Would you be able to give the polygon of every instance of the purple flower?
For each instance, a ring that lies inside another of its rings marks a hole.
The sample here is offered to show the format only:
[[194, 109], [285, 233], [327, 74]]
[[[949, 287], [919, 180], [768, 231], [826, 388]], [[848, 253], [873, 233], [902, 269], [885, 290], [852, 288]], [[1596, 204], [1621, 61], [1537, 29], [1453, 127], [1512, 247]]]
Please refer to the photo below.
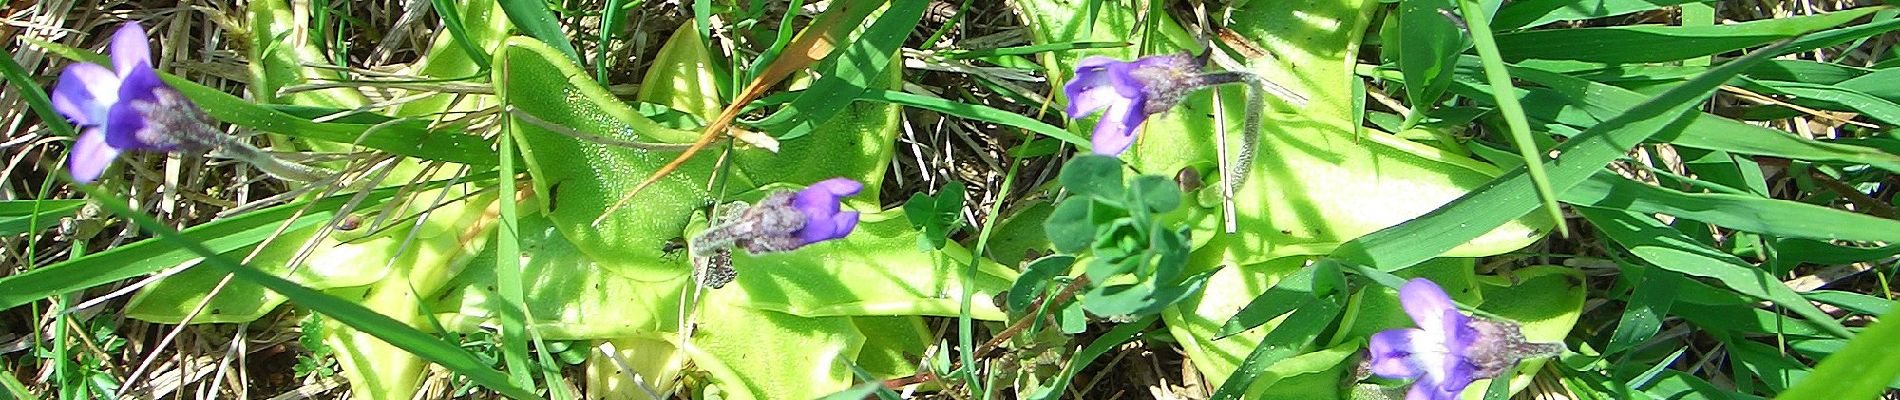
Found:
[[810, 244], [827, 240], [843, 238], [851, 232], [859, 221], [859, 213], [855, 211], [841, 211], [840, 199], [855, 195], [864, 187], [861, 183], [845, 178], [834, 178], [818, 182], [803, 190], [795, 193], [790, 205], [805, 216], [805, 223], [795, 233], [801, 244]]
[[1149, 116], [1171, 109], [1189, 92], [1206, 84], [1201, 77], [1201, 68], [1196, 60], [1184, 54], [1148, 56], [1128, 63], [1106, 57], [1094, 56], [1083, 59], [1076, 69], [1076, 76], [1063, 88], [1071, 103], [1066, 111], [1070, 118], [1079, 119], [1102, 110], [1102, 116], [1093, 130], [1091, 139], [1094, 153], [1111, 156], [1124, 152], [1134, 141], [1137, 127]]
[[730, 246], [741, 248], [752, 254], [788, 251], [811, 244], [846, 237], [859, 222], [859, 212], [841, 210], [840, 199], [860, 193], [863, 184], [846, 178], [835, 178], [815, 183], [799, 192], [781, 191], [768, 194], [757, 203], [749, 206], [739, 201], [725, 206], [723, 216], [714, 221], [714, 225], [694, 237], [691, 246], [700, 256], [710, 257]]
[[1515, 323], [1469, 317], [1459, 312], [1447, 294], [1432, 281], [1416, 277], [1400, 288], [1400, 300], [1405, 311], [1419, 327], [1386, 330], [1371, 336], [1369, 345], [1371, 373], [1390, 379], [1417, 378], [1406, 395], [1408, 400], [1439, 400], [1456, 399], [1466, 386], [1478, 379], [1495, 378], [1524, 358], [1560, 354], [1564, 349], [1561, 343], [1528, 343]]
[[50, 96], [55, 109], [82, 130], [69, 155], [69, 171], [75, 181], [86, 183], [95, 180], [122, 151], [133, 150], [167, 152], [177, 150], [206, 150], [209, 146], [207, 136], [219, 134], [205, 115], [175, 90], [162, 82], [152, 66], [147, 35], [136, 22], [128, 22], [114, 33], [109, 48], [113, 69], [87, 63], [72, 64], [65, 69]]

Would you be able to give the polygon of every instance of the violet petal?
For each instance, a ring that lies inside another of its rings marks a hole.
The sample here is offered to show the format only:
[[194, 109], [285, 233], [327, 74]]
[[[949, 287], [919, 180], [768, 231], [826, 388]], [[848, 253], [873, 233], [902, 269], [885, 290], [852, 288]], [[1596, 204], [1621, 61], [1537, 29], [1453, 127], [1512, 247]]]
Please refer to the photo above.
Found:
[[105, 123], [108, 106], [118, 101], [118, 89], [121, 80], [115, 73], [99, 65], [86, 63], [67, 65], [50, 96], [53, 108], [77, 126], [94, 126]]
[[159, 90], [163, 84], [153, 69], [145, 65], [135, 65], [124, 75], [124, 79], [119, 88], [119, 101], [110, 107], [105, 131], [107, 143], [120, 149], [137, 150], [170, 151], [174, 146], [158, 138], [149, 136], [166, 134], [163, 132], [145, 132], [150, 117], [137, 106], [141, 103], [151, 104], [156, 102], [155, 90]]
[[1421, 278], [1414, 278], [1400, 288], [1400, 298], [1403, 308], [1419, 327], [1428, 330], [1438, 330], [1446, 326], [1448, 316], [1463, 318], [1457, 312], [1456, 306], [1444, 291], [1431, 281]]
[[67, 169], [74, 180], [80, 183], [90, 183], [99, 177], [111, 164], [114, 159], [120, 154], [121, 150], [108, 145], [105, 140], [103, 128], [84, 128], [70, 149]]
[[112, 38], [109, 49], [114, 68], [122, 76], [132, 70], [134, 66], [141, 65], [151, 69], [149, 40], [141, 25], [134, 21], [129, 21], [116, 31]]
[[1411, 378], [1420, 376], [1423, 372], [1416, 363], [1415, 355], [1420, 352], [1417, 348], [1433, 345], [1429, 343], [1422, 343], [1426, 334], [1420, 329], [1389, 329], [1375, 334], [1370, 338], [1368, 348], [1371, 359], [1371, 372], [1382, 377], [1393, 379]]
[[790, 205], [801, 212], [806, 218], [805, 224], [795, 234], [802, 243], [808, 244], [826, 240], [841, 238], [849, 234], [858, 222], [858, 212], [841, 212], [840, 199], [857, 194], [863, 188], [861, 183], [845, 178], [834, 178], [815, 183], [794, 195]]
[[1131, 147], [1136, 138], [1136, 130], [1147, 116], [1141, 112], [1142, 102], [1134, 102], [1110, 106], [1097, 123], [1091, 135], [1092, 150], [1096, 154], [1111, 156], [1119, 155]]

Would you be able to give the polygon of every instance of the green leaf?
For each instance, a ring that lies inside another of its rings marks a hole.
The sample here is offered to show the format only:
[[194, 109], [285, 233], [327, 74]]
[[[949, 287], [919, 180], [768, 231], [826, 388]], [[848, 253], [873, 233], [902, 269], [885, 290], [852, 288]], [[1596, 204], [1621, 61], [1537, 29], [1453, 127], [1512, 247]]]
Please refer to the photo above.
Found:
[[1665, 62], [1713, 55], [1760, 45], [1814, 31], [1836, 27], [1879, 10], [1884, 7], [1865, 7], [1849, 10], [1804, 16], [1777, 18], [1714, 26], [1680, 26], [1640, 25], [1523, 31], [1497, 35], [1498, 46], [1507, 61], [1514, 62], [1527, 59], [1575, 60], [1611, 64]]
[[1057, 251], [1074, 254], [1088, 248], [1094, 243], [1097, 229], [1090, 216], [1094, 201], [1088, 198], [1077, 196], [1062, 201], [1046, 219], [1043, 226], [1050, 242]]
[[1413, 113], [1423, 113], [1430, 110], [1450, 84], [1456, 56], [1470, 46], [1462, 28], [1454, 25], [1441, 11], [1453, 10], [1456, 6], [1454, 0], [1401, 0], [1394, 15], [1398, 28], [1380, 31], [1387, 49], [1396, 49], [1392, 56], [1397, 67], [1405, 76], [1405, 92], [1407, 103], [1413, 106]]
[[855, 358], [866, 338], [847, 317], [805, 317], [745, 307], [735, 302], [733, 296], [742, 291], [728, 289], [708, 291], [696, 316], [698, 325], [690, 340], [686, 340], [684, 349], [698, 368], [704, 371], [729, 399], [780, 399], [813, 398], [850, 388], [852, 379], [849, 371], [836, 360]]
[[[1442, 254], [1538, 207], [1530, 180], [1523, 167], [1518, 167], [1493, 180], [1482, 188], [1416, 219], [1363, 236], [1341, 245], [1332, 255], [1339, 260], [1389, 271], [1405, 267]], [[1715, 88], [1741, 71], [1766, 59], [1773, 49], [1764, 49], [1716, 68], [1577, 135], [1558, 147], [1559, 158], [1545, 162], [1550, 171], [1553, 189], [1562, 192], [1575, 186], [1644, 140], [1657, 133], [1682, 129], [1685, 115]]]
[[1066, 274], [1075, 261], [1075, 257], [1064, 255], [1053, 255], [1036, 260], [1023, 268], [1023, 272], [1017, 279], [1008, 292], [1006, 303], [1011, 313], [1019, 313], [1025, 311], [1035, 300], [1043, 295], [1051, 280], [1058, 276]]
[[962, 183], [953, 181], [943, 186], [935, 197], [919, 192], [914, 194], [906, 201], [902, 207], [907, 219], [913, 228], [921, 230], [923, 234], [920, 248], [924, 251], [940, 249], [945, 245], [948, 235], [954, 232], [961, 227], [961, 212], [964, 201], [964, 188]]
[[1152, 175], [1143, 175], [1135, 177], [1131, 182], [1127, 193], [1131, 198], [1129, 204], [1145, 207], [1146, 211], [1154, 213], [1165, 213], [1180, 207], [1182, 194], [1178, 184], [1173, 180], [1165, 177]]
[[[534, 188], [534, 194], [561, 234], [594, 260], [616, 260], [616, 266], [629, 269], [623, 272], [659, 282], [686, 274], [691, 268], [680, 260], [666, 258], [667, 243], [679, 237], [696, 210], [712, 201], [706, 188], [709, 172], [714, 171], [712, 158], [698, 157], [640, 194], [636, 204], [618, 208], [612, 215], [602, 215], [636, 184], [675, 156], [655, 150], [618, 147], [577, 139], [516, 118], [510, 119], [511, 133], [516, 136]], [[693, 140], [697, 133], [664, 128], [635, 112], [588, 78], [586, 74], [549, 47], [529, 38], [510, 38], [496, 54], [495, 73], [498, 94], [509, 107], [543, 121], [558, 121], [567, 129], [616, 140], [675, 143]]]
[[1626, 211], [1577, 206], [1576, 210], [1587, 218], [1605, 234], [1639, 257], [1657, 267], [1681, 274], [1713, 278], [1735, 292], [1770, 301], [1789, 309], [1827, 330], [1829, 334], [1841, 337], [1852, 337], [1840, 323], [1821, 311], [1771, 275], [1745, 263], [1737, 257], [1708, 248], [1670, 227], [1641, 214]]
[[1117, 199], [1123, 196], [1124, 186], [1121, 162], [1113, 158], [1090, 154], [1076, 157], [1063, 166], [1058, 176], [1059, 182], [1075, 196]]

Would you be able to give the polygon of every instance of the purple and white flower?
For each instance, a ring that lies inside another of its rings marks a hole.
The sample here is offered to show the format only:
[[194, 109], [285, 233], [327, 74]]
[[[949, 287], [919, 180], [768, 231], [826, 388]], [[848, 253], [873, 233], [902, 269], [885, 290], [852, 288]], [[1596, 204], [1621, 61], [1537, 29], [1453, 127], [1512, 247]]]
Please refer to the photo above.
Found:
[[1094, 153], [1111, 156], [1119, 155], [1133, 144], [1137, 129], [1149, 116], [1168, 110], [1181, 101], [1191, 91], [1206, 86], [1199, 61], [1185, 54], [1171, 54], [1146, 57], [1129, 62], [1098, 56], [1084, 58], [1076, 69], [1076, 76], [1063, 87], [1070, 103], [1066, 111], [1070, 118], [1080, 119], [1099, 111], [1102, 115], [1094, 129], [1091, 138]]
[[1425, 279], [1412, 279], [1400, 289], [1400, 300], [1405, 311], [1419, 327], [1386, 330], [1371, 336], [1369, 345], [1371, 374], [1392, 379], [1416, 378], [1407, 394], [1407, 400], [1454, 400], [1472, 381], [1497, 377], [1522, 359], [1560, 354], [1565, 349], [1561, 343], [1528, 343], [1515, 323], [1470, 317], [1462, 314], [1444, 291], [1434, 283]]
[[203, 151], [211, 149], [220, 134], [209, 117], [175, 90], [162, 82], [152, 64], [147, 36], [137, 22], [128, 22], [115, 32], [109, 46], [112, 69], [89, 63], [74, 63], [64, 70], [50, 97], [55, 109], [82, 130], [70, 152], [68, 170], [75, 181], [86, 183], [97, 179], [119, 154], [126, 151]]

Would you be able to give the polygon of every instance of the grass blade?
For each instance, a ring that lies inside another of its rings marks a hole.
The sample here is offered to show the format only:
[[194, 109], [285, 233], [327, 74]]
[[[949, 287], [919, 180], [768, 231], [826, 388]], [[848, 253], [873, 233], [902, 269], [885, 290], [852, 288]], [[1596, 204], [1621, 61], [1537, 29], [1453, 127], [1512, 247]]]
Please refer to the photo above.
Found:
[[42, 121], [41, 125], [47, 127], [62, 136], [74, 137], [73, 127], [62, 117], [53, 110], [48, 95], [16, 61], [10, 56], [6, 56], [4, 60], [0, 60], [0, 77], [4, 78], [8, 85], [18, 91], [27, 104]]
[[1522, 107], [1515, 97], [1505, 94], [1512, 85], [1509, 72], [1505, 67], [1497, 44], [1492, 36], [1485, 8], [1476, 0], [1459, 0], [1458, 4], [1483, 65], [1483, 70], [1493, 91], [1498, 110], [1502, 115], [1510, 132], [1514, 144], [1525, 163], [1527, 175], [1544, 207], [1552, 218], [1560, 235], [1567, 237], [1569, 233], [1554, 191], [1543, 165], [1545, 158], [1533, 139]]
[[[130, 219], [143, 229], [158, 236], [157, 240], [204, 258], [204, 263], [229, 273], [237, 278], [254, 282], [286, 297], [291, 302], [362, 331], [448, 369], [465, 375], [477, 383], [514, 398], [537, 398], [532, 391], [511, 384], [503, 374], [489, 367], [479, 358], [458, 346], [412, 328], [394, 319], [348, 301], [232, 261], [194, 239], [126, 206], [124, 200], [116, 199], [99, 202], [113, 214]], [[112, 199], [110, 195], [91, 185], [73, 185], [94, 198]]]
[[896, 91], [884, 90], [871, 90], [863, 93], [859, 99], [884, 102], [923, 109], [968, 119], [995, 123], [1020, 128], [1069, 143], [1085, 150], [1091, 146], [1089, 140], [1071, 132], [1055, 126], [1029, 117], [983, 105], [966, 103]]
[[[1480, 188], [1450, 203], [1411, 221], [1377, 231], [1344, 243], [1331, 254], [1332, 258], [1389, 271], [1400, 269], [1437, 256], [1492, 229], [1533, 210], [1538, 206], [1537, 199], [1527, 196], [1533, 188], [1523, 166], [1508, 171]], [[1556, 148], [1561, 154], [1557, 159], [1545, 161], [1550, 170], [1554, 190], [1566, 190], [1580, 183], [1631, 148], [1659, 132], [1681, 129], [1684, 115], [1716, 88], [1742, 71], [1767, 59], [1779, 49], [1777, 45], [1734, 60], [1667, 91], [1601, 124], [1594, 126]]]
[[1719, 193], [1690, 193], [1633, 181], [1608, 172], [1600, 172], [1563, 194], [1564, 201], [1574, 204], [1647, 213], [1659, 213], [1771, 236], [1829, 240], [1900, 242], [1900, 221], [1882, 218], [1804, 203], [1746, 195]]
[[1836, 27], [1885, 7], [1865, 7], [1856, 9], [1806, 16], [1777, 18], [1714, 26], [1677, 26], [1643, 25], [1524, 31], [1497, 35], [1497, 46], [1514, 62], [1527, 59], [1571, 60], [1611, 64], [1629, 64], [1673, 61], [1713, 55], [1760, 45], [1818, 30]]
[[861, 94], [878, 86], [897, 51], [907, 37], [906, 33], [916, 28], [929, 2], [922, 0], [900, 0], [895, 2], [841, 52], [831, 57], [817, 69], [821, 77], [797, 97], [772, 114], [751, 125], [773, 132], [779, 132], [777, 140], [788, 140], [804, 136], [830, 119]]
[[1602, 232], [1642, 259], [1657, 267], [1677, 273], [1716, 279], [1732, 291], [1772, 302], [1793, 311], [1833, 335], [1844, 338], [1853, 336], [1845, 327], [1785, 285], [1777, 278], [1748, 264], [1736, 257], [1707, 247], [1669, 226], [1639, 213], [1585, 206], [1575, 208]]
[[11, 235], [36, 231], [50, 226], [60, 218], [74, 214], [85, 204], [85, 200], [18, 200], [0, 201], [0, 235]]
[[1209, 400], [1229, 400], [1238, 399], [1245, 395], [1250, 385], [1273, 364], [1300, 353], [1328, 327], [1341, 310], [1342, 306], [1340, 295], [1317, 299], [1296, 310], [1271, 332], [1255, 347], [1211, 396]]
[[[498, 198], [499, 215], [496, 240], [496, 254], [495, 279], [501, 299], [498, 312], [502, 333], [502, 352], [507, 366], [510, 379], [518, 386], [533, 387], [534, 381], [528, 358], [527, 310], [522, 275], [521, 257], [515, 256], [520, 253], [518, 208], [515, 194], [505, 193]], [[499, 136], [500, 147], [498, 164], [502, 170], [509, 171], [515, 170], [514, 155], [516, 151], [510, 124], [504, 118], [503, 131]], [[515, 174], [500, 174], [498, 188], [518, 188]], [[557, 381], [548, 381], [550, 387], [560, 386]], [[508, 64], [503, 64], [502, 68], [508, 68]], [[503, 76], [509, 75], [505, 70]]]
[[[1700, 112], [1692, 112], [1682, 129], [1656, 133], [1650, 140], [1703, 149], [1816, 161], [1828, 161], [1869, 164], [1890, 171], [1900, 171], [1900, 156], [1864, 146], [1809, 140], [1780, 131]], [[1601, 124], [1605, 120], [1630, 110], [1652, 97], [1626, 89], [1540, 69], [1525, 67], [1512, 67], [1512, 76], [1544, 87], [1515, 90], [1527, 106], [1527, 116], [1544, 123], [1556, 123], [1584, 129]], [[1465, 78], [1461, 77], [1454, 86], [1460, 93], [1481, 101], [1492, 98], [1490, 87]]]
[[498, 0], [501, 7], [511, 22], [529, 36], [542, 41], [566, 56], [573, 62], [580, 62], [577, 52], [568, 39], [556, 17], [545, 0]]
[[[10, 308], [55, 295], [74, 292], [124, 279], [156, 272], [200, 256], [165, 241], [148, 239], [44, 267], [0, 278], [0, 309]], [[288, 225], [284, 231], [293, 231], [330, 220], [353, 197], [345, 195], [306, 202], [292, 203], [192, 227], [181, 233], [182, 237], [201, 247], [220, 254], [259, 243], [281, 224]], [[362, 204], [377, 204], [398, 193], [400, 188], [385, 188], [368, 193]]]

